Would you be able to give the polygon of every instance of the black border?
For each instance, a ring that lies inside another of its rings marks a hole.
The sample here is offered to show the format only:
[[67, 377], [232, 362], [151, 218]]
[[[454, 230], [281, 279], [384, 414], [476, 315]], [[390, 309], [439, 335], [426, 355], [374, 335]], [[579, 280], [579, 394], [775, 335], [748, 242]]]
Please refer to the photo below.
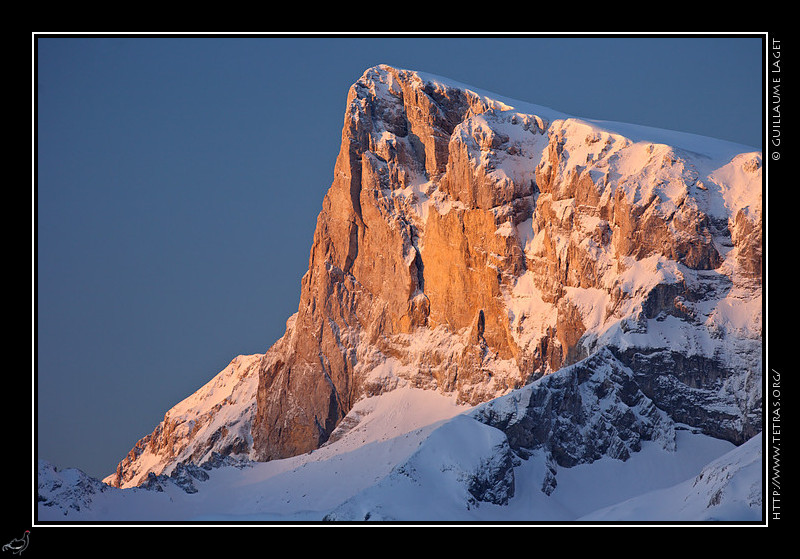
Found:
[[[32, 531], [28, 553], [36, 551], [66, 552], [72, 544], [82, 548], [86, 539], [98, 537], [109, 542], [134, 542], [151, 537], [149, 531], [144, 535], [127, 533], [129, 528], [145, 528], [157, 530], [160, 545], [171, 542], [182, 551], [192, 548], [202, 550], [205, 556], [215, 551], [226, 552], [228, 538], [239, 539], [248, 534], [247, 528], [342, 527], [460, 527], [464, 528], [491, 527], [667, 527], [705, 526], [710, 527], [764, 527], [780, 525], [782, 519], [770, 518], [773, 503], [766, 473], [764, 477], [762, 519], [757, 522], [601, 522], [589, 524], [582, 522], [532, 522], [520, 521], [496, 523], [472, 522], [389, 522], [385, 523], [341, 522], [332, 523], [306, 522], [116, 522], [39, 521], [36, 514], [36, 465], [38, 454], [36, 447], [36, 335], [33, 329], [32, 421], [33, 451], [31, 466], [32, 487], [19, 482], [14, 494], [17, 511], [32, 510], [31, 524], [26, 523], [22, 514], [0, 531], [3, 543], [19, 536], [27, 529]], [[36, 80], [37, 42], [40, 38], [332, 38], [630, 38], [761, 38], [764, 61], [762, 76], [765, 85], [762, 100], [767, 115], [767, 98], [768, 60], [773, 42], [781, 39], [772, 32], [744, 33], [702, 33], [690, 32], [668, 33], [579, 33], [476, 32], [438, 33], [419, 32], [381, 33], [284, 32], [278, 33], [239, 32], [235, 33], [135, 33], [131, 32], [45, 33], [32, 32], [32, 95], [33, 127], [32, 134], [33, 202], [34, 206], [33, 247], [35, 252], [36, 242], [35, 206], [36, 202]], [[771, 145], [767, 127], [774, 127], [776, 118], [770, 111], [763, 121], [763, 225], [763, 329], [762, 334], [765, 344], [762, 359], [764, 374], [765, 411], [771, 403], [767, 388], [771, 363], [767, 357], [768, 352], [767, 227], [767, 184], [772, 175], [781, 172], [783, 163], [773, 157], [774, 153], [784, 151]], [[36, 320], [36, 259], [33, 254], [33, 328]], [[774, 448], [765, 428], [764, 449], [765, 465]], [[201, 536], [195, 532], [212, 527], [214, 531], [209, 538], [207, 531]], [[768, 426], [769, 413], [764, 413], [764, 427]], [[148, 547], [142, 547], [138, 552], [149, 553]], [[48, 528], [47, 536], [42, 532]]]

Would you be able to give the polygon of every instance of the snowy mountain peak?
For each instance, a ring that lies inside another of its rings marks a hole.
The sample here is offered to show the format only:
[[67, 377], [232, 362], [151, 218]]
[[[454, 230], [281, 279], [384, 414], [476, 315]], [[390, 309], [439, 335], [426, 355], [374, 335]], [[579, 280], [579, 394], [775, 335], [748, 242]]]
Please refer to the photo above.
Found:
[[[750, 148], [699, 136], [620, 123], [592, 121], [486, 92], [437, 76], [382, 65], [367, 69], [348, 92], [340, 150], [316, 226], [297, 312], [287, 322], [286, 334], [262, 355], [240, 356], [205, 386], [169, 411], [154, 432], [141, 440], [106, 481], [118, 487], [131, 487], [190, 464], [199, 466], [222, 455], [238, 461], [278, 462], [340, 446], [359, 432], [370, 442], [363, 403], [416, 388], [475, 409], [470, 420], [458, 419], [444, 431], [469, 425], [488, 446], [459, 449], [470, 468], [444, 467], [467, 493], [466, 502], [502, 505], [513, 499], [513, 471], [526, 456], [544, 460], [538, 486], [545, 496], [559, 493], [565, 472], [608, 459], [627, 461], [652, 443], [668, 453], [680, 445], [676, 426], [739, 445], [761, 430], [762, 270], [761, 153]], [[414, 470], [413, 460], [392, 474], [400, 478]], [[370, 508], [374, 518], [389, 515]]]

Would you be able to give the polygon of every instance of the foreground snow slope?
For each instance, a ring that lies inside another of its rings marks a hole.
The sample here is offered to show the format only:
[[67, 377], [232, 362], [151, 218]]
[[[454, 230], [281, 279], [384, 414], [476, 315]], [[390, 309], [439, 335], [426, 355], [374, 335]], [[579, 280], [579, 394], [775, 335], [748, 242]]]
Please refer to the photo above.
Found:
[[762, 435], [758, 434], [747, 442], [707, 465], [698, 475], [675, 486], [649, 492], [584, 516], [579, 520], [592, 521], [599, 520], [608, 521], [627, 520], [644, 521], [666, 518], [690, 518], [701, 521], [709, 521], [731, 519], [756, 521], [761, 520], [763, 463], [762, 458]]
[[[549, 497], [541, 491], [541, 480], [548, 465], [543, 453], [533, 453], [526, 461], [514, 457], [513, 494], [503, 506], [478, 500], [472, 493], [475, 478], [490, 470], [508, 445], [502, 432], [473, 418], [469, 409], [436, 392], [405, 388], [360, 401], [333, 442], [313, 452], [287, 459], [206, 470], [207, 480], [194, 479], [195, 493], [189, 493], [165, 477], [145, 488], [119, 489], [91, 480], [76, 470], [57, 471], [44, 461], [39, 464], [38, 521], [218, 521], [222, 522], [285, 521], [477, 521], [484, 522], [601, 520], [627, 518], [645, 508], [650, 520], [759, 519], [760, 501], [753, 498], [752, 490], [759, 473], [760, 443], [757, 439], [739, 448], [727, 442], [677, 429], [675, 451], [668, 451], [656, 442], [648, 442], [625, 462], [606, 457], [593, 463], [559, 470], [559, 484]], [[704, 494], [689, 506], [677, 506], [698, 487], [695, 476], [702, 480]], [[701, 503], [710, 491], [720, 492], [720, 496]]]

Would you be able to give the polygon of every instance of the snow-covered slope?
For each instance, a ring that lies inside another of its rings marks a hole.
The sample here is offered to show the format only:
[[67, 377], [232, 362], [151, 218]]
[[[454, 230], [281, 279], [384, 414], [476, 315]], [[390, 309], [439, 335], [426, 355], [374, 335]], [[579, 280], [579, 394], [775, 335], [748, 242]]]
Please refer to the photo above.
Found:
[[258, 367], [262, 355], [238, 356], [224, 369], [197, 391], [167, 411], [164, 418], [152, 433], [142, 438], [119, 465], [115, 473], [104, 478], [104, 482], [117, 487], [134, 487], [144, 482], [148, 474], [169, 474], [177, 464], [189, 462], [198, 465], [217, 460], [222, 456], [232, 459], [240, 458], [249, 459], [252, 446], [251, 425], [255, 410], [255, 397], [258, 380]]
[[733, 520], [758, 521], [762, 519], [762, 490], [763, 484], [762, 435], [758, 434], [747, 442], [705, 466], [698, 475], [674, 486], [649, 492], [611, 506], [600, 509], [582, 517], [581, 521], [646, 521], [689, 518], [699, 521]]
[[[207, 464], [202, 471], [209, 477], [205, 480], [189, 475], [197, 492], [187, 493], [176, 481], [176, 477], [150, 475], [147, 489], [135, 487], [120, 489], [93, 482], [91, 491], [82, 491], [86, 477], [75, 470], [56, 472], [51, 464], [39, 463], [39, 520], [199, 520], [211, 518], [225, 520], [272, 519], [321, 519], [323, 515], [347, 498], [380, 480], [408, 458], [439, 423], [465, 411], [466, 407], [457, 405], [452, 397], [445, 397], [435, 392], [405, 388], [360, 401], [341, 425], [335, 441], [310, 453], [291, 458], [266, 462], [240, 462], [232, 466]], [[81, 511], [69, 506], [79, 494], [83, 500]]]
[[644, 441], [641, 449], [624, 461], [606, 456], [596, 462], [559, 470], [557, 487], [549, 496], [540, 488], [549, 466], [545, 452], [534, 450], [524, 459], [512, 453], [504, 432], [477, 420], [473, 409], [457, 405], [452, 399], [428, 390], [405, 388], [363, 400], [348, 417], [348, 428], [333, 442], [305, 455], [267, 462], [205, 468], [201, 474], [183, 474], [183, 480], [191, 478], [193, 489], [188, 493], [179, 476], [152, 476], [147, 488], [118, 489], [90, 479], [76, 470], [59, 471], [43, 461], [39, 465], [37, 514], [39, 521], [160, 521], [191, 522], [195, 521], [246, 522], [398, 521], [561, 522], [628, 519], [643, 511], [650, 521], [745, 520], [759, 519], [761, 502], [754, 490], [760, 489], [760, 437], [740, 447], [680, 428], [675, 431], [675, 448], [667, 449], [658, 441]]

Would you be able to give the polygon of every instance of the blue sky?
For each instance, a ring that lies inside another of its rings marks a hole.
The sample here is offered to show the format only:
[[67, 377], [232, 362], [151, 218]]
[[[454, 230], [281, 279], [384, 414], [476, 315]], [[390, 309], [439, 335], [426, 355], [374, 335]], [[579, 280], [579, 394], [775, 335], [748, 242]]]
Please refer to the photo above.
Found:
[[77, 467], [99, 478], [110, 473], [138, 439], [152, 431], [168, 409], [208, 381], [238, 354], [263, 353], [283, 332], [286, 319], [297, 309], [300, 279], [306, 269], [317, 214], [333, 176], [348, 88], [367, 68], [382, 63], [427, 72], [574, 115], [691, 132], [762, 148], [762, 39], [758, 37], [576, 37], [456, 37], [38, 38], [34, 72], [36, 77], [35, 292], [36, 419], [38, 456], [63, 467]]

